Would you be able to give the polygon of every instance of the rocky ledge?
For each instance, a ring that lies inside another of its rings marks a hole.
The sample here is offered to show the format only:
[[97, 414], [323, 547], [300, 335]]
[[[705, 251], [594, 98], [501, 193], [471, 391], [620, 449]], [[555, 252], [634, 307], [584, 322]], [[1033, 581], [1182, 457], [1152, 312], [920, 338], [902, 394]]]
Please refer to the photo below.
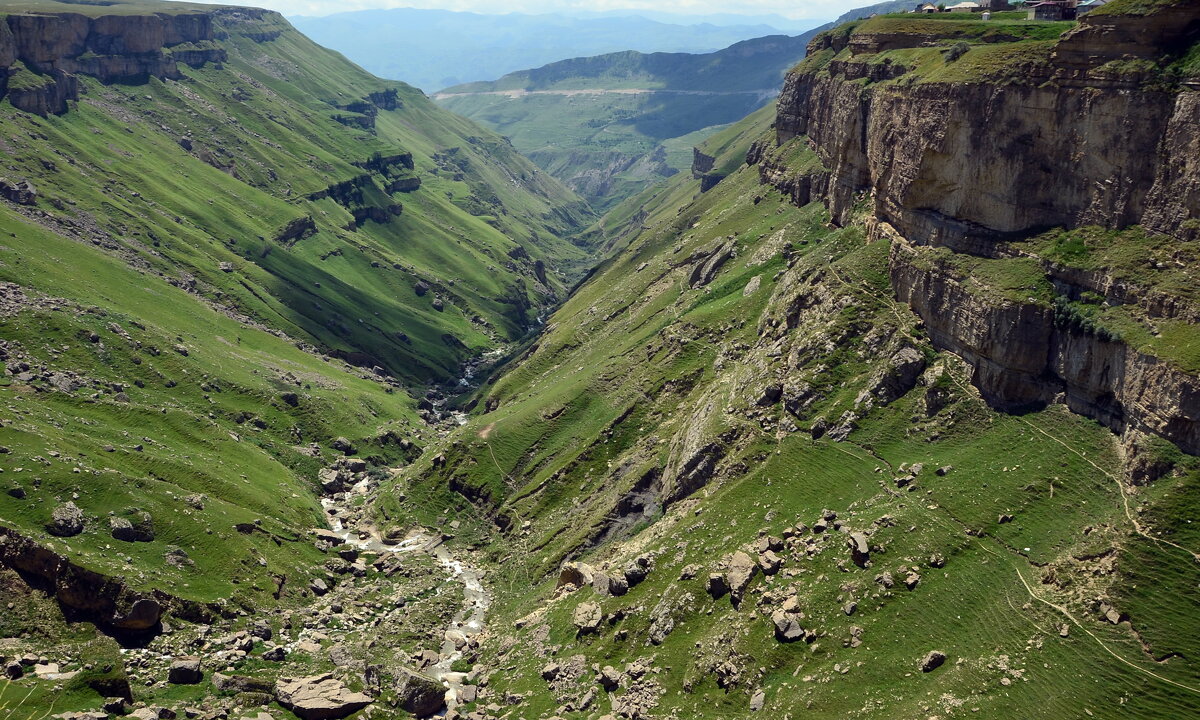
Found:
[[[1023, 76], [991, 77], [992, 70], [927, 77], [884, 54], [892, 49], [936, 46], [936, 36], [860, 37], [843, 29], [818, 36], [809, 47], [810, 57], [788, 76], [779, 103], [775, 138], [755, 143], [747, 157], [762, 179], [801, 204], [822, 200], [838, 225], [860, 219], [865, 200], [870, 234], [891, 240], [890, 277], [894, 293], [923, 319], [934, 343], [964, 357], [974, 367], [974, 382], [993, 406], [1014, 411], [1058, 401], [1132, 439], [1157, 434], [1190, 453], [1200, 454], [1200, 379], [1168, 361], [1132, 347], [1113, 334], [1066, 322], [1052, 301], [981, 295], [952, 260], [954, 256], [1031, 261], [1063, 303], [1089, 295], [1107, 307], [1136, 304], [1144, 317], [1195, 320], [1198, 311], [1186, 298], [1143, 287], [1130, 290], [1110, 273], [1058, 266], [1028, 253], [1019, 243], [1052, 228], [1098, 227], [1117, 232], [1139, 224], [1149, 233], [1188, 243], [1200, 237], [1200, 91], [1163, 69], [1200, 39], [1200, 6], [1186, 4], [1149, 15], [1090, 15], [1054, 44], [1016, 46], [1034, 59]], [[1112, 62], [1132, 58], [1159, 69], [1120, 75]], [[958, 54], [991, 52], [979, 42]]]
[[45, 116], [67, 112], [68, 101], [78, 99], [78, 75], [92, 76], [104, 83], [143, 83], [151, 78], [182, 79], [179, 62], [198, 69], [208, 63], [223, 63], [228, 57], [220, 42], [233, 31], [262, 43], [277, 38], [280, 32], [271, 29], [284, 23], [277, 14], [258, 10], [216, 9], [170, 13], [120, 14], [91, 16], [79, 13], [26, 12], [9, 14], [0, 20], [0, 99], [7, 96], [17, 109]]

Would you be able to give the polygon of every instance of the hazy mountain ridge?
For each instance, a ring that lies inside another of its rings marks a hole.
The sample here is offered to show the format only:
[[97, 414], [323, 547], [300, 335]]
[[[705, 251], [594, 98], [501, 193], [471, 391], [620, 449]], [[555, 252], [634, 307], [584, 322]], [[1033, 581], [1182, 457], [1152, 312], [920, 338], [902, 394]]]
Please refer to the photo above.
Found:
[[584, 196], [598, 209], [605, 209], [661, 178], [690, 167], [690, 147], [677, 140], [690, 134], [735, 121], [770, 101], [785, 71], [801, 58], [812, 33], [795, 37], [770, 36], [744, 41], [710, 54], [626, 52], [561, 61], [537, 69], [513, 73], [492, 82], [456, 86], [434, 96], [445, 107], [487, 125], [511, 138], [515, 147]]
[[668, 23], [632, 16], [582, 18], [563, 15], [485, 15], [432, 10], [398, 9], [347, 13], [317, 18], [294, 17], [296, 26], [319, 43], [341, 51], [374, 74], [411, 83], [429, 92], [465, 82], [494, 79], [505, 73], [571, 57], [625, 50], [699, 52], [713, 51], [737, 41], [779, 32], [775, 27], [757, 24], [725, 25]]

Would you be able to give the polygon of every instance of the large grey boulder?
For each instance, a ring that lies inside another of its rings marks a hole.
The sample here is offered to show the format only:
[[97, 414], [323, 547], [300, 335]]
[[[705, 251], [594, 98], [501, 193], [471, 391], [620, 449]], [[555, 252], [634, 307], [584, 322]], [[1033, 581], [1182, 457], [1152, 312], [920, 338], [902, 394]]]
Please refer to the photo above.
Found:
[[196, 684], [200, 682], [203, 676], [201, 668], [201, 662], [199, 658], [195, 657], [177, 658], [170, 666], [168, 673], [168, 682], [172, 684]]
[[84, 516], [82, 510], [70, 501], [57, 507], [52, 512], [50, 521], [45, 528], [53, 535], [61, 537], [70, 537], [80, 534], [84, 529]]
[[757, 562], [746, 553], [737, 550], [729, 559], [725, 575], [726, 584], [735, 603], [739, 603], [751, 581], [759, 570]]
[[374, 700], [363, 693], [352, 692], [330, 674], [325, 674], [293, 679], [280, 679], [276, 685], [275, 698], [280, 704], [289, 709], [303, 720], [336, 720], [347, 716], [365, 707]]
[[597, 632], [603, 619], [603, 614], [599, 605], [594, 602], [585, 602], [577, 606], [573, 615], [573, 623], [577, 627], [579, 634], [587, 634]]
[[408, 669], [401, 668], [398, 672], [396, 691], [399, 702], [401, 708], [417, 717], [428, 717], [440, 711], [445, 703], [445, 688], [437, 681], [427, 676]]

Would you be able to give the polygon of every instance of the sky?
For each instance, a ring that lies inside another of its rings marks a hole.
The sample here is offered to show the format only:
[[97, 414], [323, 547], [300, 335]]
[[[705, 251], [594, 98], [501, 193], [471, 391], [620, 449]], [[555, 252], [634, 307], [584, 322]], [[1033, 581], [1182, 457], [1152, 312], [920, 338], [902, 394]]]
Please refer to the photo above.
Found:
[[[575, 10], [592, 11], [621, 10], [650, 10], [686, 14], [734, 13], [747, 15], [776, 14], [793, 19], [824, 19], [836, 17], [856, 5], [846, 0], [738, 0], [735, 7], [727, 0], [239, 0], [239, 4], [253, 5], [276, 10], [286, 15], [304, 15], [313, 16], [357, 10], [402, 7], [428, 8], [493, 14], [510, 12], [543, 13]], [[202, 2], [226, 3], [230, 0], [198, 0]], [[864, 0], [863, 4], [869, 4], [871, 0]]]

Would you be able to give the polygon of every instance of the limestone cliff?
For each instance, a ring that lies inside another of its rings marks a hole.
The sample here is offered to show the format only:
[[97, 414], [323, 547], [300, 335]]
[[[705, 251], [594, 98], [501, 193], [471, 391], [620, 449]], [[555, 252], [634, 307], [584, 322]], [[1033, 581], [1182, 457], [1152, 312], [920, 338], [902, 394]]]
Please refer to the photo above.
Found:
[[77, 76], [86, 74], [104, 83], [143, 83], [150, 78], [181, 79], [180, 62], [196, 68], [208, 63], [221, 63], [227, 60], [226, 50], [217, 43], [232, 33], [243, 34], [260, 43], [274, 39], [262, 30], [283, 20], [269, 11], [226, 8], [135, 14], [105, 14], [101, 13], [24, 11], [8, 13], [0, 23], [0, 99], [7, 96], [16, 108], [43, 115], [67, 112], [67, 102], [78, 98]]
[[[1145, 14], [1090, 14], [1055, 40], [1018, 34], [1049, 31], [1051, 27], [926, 22], [880, 18], [826, 33], [812, 41], [806, 61], [788, 75], [779, 104], [775, 143], [755, 145], [747, 160], [759, 166], [760, 177], [802, 204], [822, 199], [838, 224], [847, 223], [865, 199], [873, 232], [893, 239], [890, 274], [894, 292], [922, 317], [934, 342], [963, 356], [975, 367], [975, 382], [994, 405], [1015, 410], [1058, 401], [1115, 429], [1157, 433], [1191, 453], [1200, 453], [1200, 380], [1174, 361], [1140, 350], [1111, 333], [1063, 322], [1062, 307], [1086, 297], [1100, 308], [1130, 306], [1151, 330], [1161, 319], [1194, 322], [1197, 312], [1186, 294], [1117, 279], [1115, 268], [1085, 270], [1042, 258], [1027, 241], [1050, 229], [1096, 227], [1115, 232], [1135, 225], [1183, 244], [1200, 238], [1200, 85], [1181, 58], [1200, 41], [1200, 5], [1179, 2]], [[955, 257], [1033, 262], [1050, 294], [1000, 295], [979, 292]], [[815, 153], [815, 161], [799, 164], [788, 159], [798, 145]]]

